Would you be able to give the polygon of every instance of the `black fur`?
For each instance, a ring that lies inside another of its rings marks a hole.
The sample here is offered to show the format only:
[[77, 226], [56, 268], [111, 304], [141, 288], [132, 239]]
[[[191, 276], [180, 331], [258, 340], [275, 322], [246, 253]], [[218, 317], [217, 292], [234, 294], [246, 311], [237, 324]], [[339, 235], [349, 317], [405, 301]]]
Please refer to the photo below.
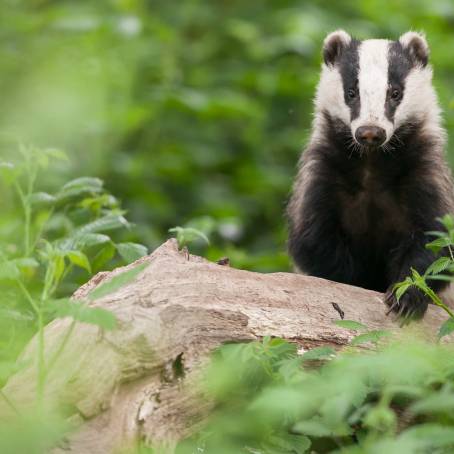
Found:
[[[359, 64], [358, 48], [361, 42], [357, 40], [353, 39], [350, 43], [343, 51], [339, 57], [337, 62], [342, 79], [344, 91], [344, 99], [346, 104], [350, 107], [351, 115], [351, 120], [357, 118], [360, 112], [360, 102], [358, 82]], [[349, 96], [349, 91], [352, 89], [356, 96], [354, 97]]]
[[[392, 291], [394, 284], [409, 275], [411, 266], [422, 274], [436, 257], [424, 247], [429, 239], [425, 232], [442, 229], [436, 218], [446, 214], [444, 195], [433, 180], [431, 147], [436, 139], [424, 136], [419, 123], [414, 121], [397, 130], [390, 143], [392, 149], [388, 152], [378, 149], [358, 151], [351, 148], [352, 138], [349, 126], [325, 114], [325, 141], [306, 151], [307, 159], [315, 160], [309, 185], [305, 190], [300, 207], [293, 207], [290, 213], [289, 252], [301, 270], [311, 275], [387, 293], [387, 302], [406, 317], [423, 317], [429, 300], [414, 289], [403, 298], [398, 306]], [[447, 284], [441, 281], [432, 281], [432, 288], [437, 292]], [[302, 222], [295, 221], [298, 210], [302, 210]]]
[[[403, 97], [405, 86], [405, 80], [408, 74], [414, 65], [413, 61], [408, 50], [404, 48], [399, 41], [390, 43], [388, 57], [389, 64], [388, 69], [388, 78], [389, 84], [386, 102], [385, 105], [385, 114], [390, 121], [394, 121], [394, 114]], [[398, 99], [394, 99], [390, 96], [396, 88], [400, 93], [400, 97]]]

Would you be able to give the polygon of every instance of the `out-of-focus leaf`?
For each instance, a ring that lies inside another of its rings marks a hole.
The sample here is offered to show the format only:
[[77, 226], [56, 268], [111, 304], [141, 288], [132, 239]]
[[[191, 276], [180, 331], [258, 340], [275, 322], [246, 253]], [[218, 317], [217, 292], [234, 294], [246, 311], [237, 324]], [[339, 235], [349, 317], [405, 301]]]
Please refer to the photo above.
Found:
[[369, 342], [376, 343], [381, 339], [385, 337], [388, 337], [392, 334], [388, 331], [382, 330], [373, 330], [366, 333], [358, 335], [352, 339], [351, 344], [352, 346], [358, 345]]
[[77, 321], [96, 325], [106, 330], [113, 330], [116, 326], [116, 319], [113, 313], [101, 308], [87, 306], [87, 304], [67, 299], [61, 299], [59, 300], [51, 300], [46, 303], [46, 310], [58, 318], [70, 317]]
[[302, 359], [306, 361], [307, 360], [322, 360], [327, 359], [333, 357], [336, 353], [336, 351], [331, 347], [325, 346], [321, 346], [323, 347], [318, 347], [310, 349], [310, 350], [305, 352], [302, 356]]
[[335, 320], [334, 324], [340, 327], [350, 330], [367, 330], [367, 326], [359, 322], [351, 320]]
[[438, 334], [438, 339], [440, 339], [450, 334], [454, 331], [454, 320], [451, 316], [443, 323], [439, 329]]
[[84, 269], [89, 273], [91, 273], [91, 267], [89, 261], [87, 257], [83, 252], [75, 250], [76, 251], [67, 251], [66, 255], [70, 261], [70, 262], [79, 267]]
[[149, 264], [145, 262], [134, 267], [110, 278], [107, 282], [102, 283], [88, 294], [88, 298], [91, 300], [95, 300], [103, 297], [118, 290], [124, 286], [132, 282]]
[[126, 263], [130, 263], [148, 254], [148, 249], [143, 245], [135, 243], [117, 243], [116, 246], [118, 252], [123, 259]]

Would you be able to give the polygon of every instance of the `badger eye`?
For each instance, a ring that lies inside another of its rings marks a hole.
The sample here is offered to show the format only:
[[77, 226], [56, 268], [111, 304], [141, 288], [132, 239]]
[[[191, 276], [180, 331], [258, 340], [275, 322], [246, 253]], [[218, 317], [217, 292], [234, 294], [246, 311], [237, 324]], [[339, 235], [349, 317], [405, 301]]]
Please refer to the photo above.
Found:
[[399, 100], [401, 95], [401, 93], [399, 89], [393, 89], [391, 93], [391, 99], [395, 100]]
[[351, 88], [351, 89], [348, 90], [347, 94], [350, 99], [354, 99], [356, 96], [356, 90]]

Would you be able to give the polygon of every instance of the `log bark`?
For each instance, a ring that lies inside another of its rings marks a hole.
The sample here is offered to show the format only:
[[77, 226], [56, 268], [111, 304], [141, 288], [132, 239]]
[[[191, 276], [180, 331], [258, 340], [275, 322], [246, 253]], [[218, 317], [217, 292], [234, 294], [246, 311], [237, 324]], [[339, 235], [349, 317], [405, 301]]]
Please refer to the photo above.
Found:
[[[47, 378], [44, 391], [45, 401], [60, 409], [64, 408], [78, 428], [69, 438], [66, 446], [57, 448], [55, 452], [103, 454], [112, 452], [119, 447], [142, 440], [169, 447], [170, 452], [175, 441], [191, 432], [203, 418], [209, 404], [197, 398], [194, 385], [200, 365], [213, 349], [226, 342], [252, 341], [267, 336], [276, 336], [298, 343], [302, 351], [320, 345], [330, 345], [338, 348], [348, 343], [356, 333], [334, 325], [341, 316], [361, 322], [371, 329], [399, 330], [399, 324], [388, 317], [380, 293], [312, 277], [287, 273], [260, 274], [213, 263], [179, 250], [175, 240], [169, 240], [150, 255], [126, 267], [98, 274], [76, 292], [74, 298], [85, 301], [89, 292], [115, 275], [144, 262], [149, 264], [134, 280], [116, 291], [89, 304], [113, 311], [118, 321], [118, 329], [106, 332], [94, 325], [76, 324], [65, 347]], [[27, 365], [9, 380], [2, 392], [20, 409], [29, 405], [36, 399], [36, 338], [29, 343], [20, 360]], [[45, 328], [45, 360], [52, 358], [60, 347], [71, 323], [70, 319], [57, 319]], [[417, 327], [432, 336], [447, 316], [436, 307], [430, 307], [424, 320]], [[0, 407], [0, 414], [7, 414], [6, 407]]]

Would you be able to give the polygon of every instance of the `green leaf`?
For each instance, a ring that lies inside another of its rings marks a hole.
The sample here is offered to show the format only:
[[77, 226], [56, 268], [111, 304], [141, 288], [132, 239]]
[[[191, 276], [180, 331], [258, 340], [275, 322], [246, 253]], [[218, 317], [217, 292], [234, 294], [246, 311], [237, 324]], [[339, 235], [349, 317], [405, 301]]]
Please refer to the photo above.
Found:
[[48, 156], [54, 158], [58, 160], [64, 161], [68, 161], [69, 160], [67, 155], [63, 150], [52, 148], [48, 148], [43, 150], [43, 152]]
[[292, 428], [292, 432], [294, 432], [310, 436], [319, 437], [331, 436], [333, 433], [331, 429], [324, 424], [321, 420], [316, 420], [315, 418], [310, 420], [297, 422]]
[[88, 193], [93, 194], [102, 192], [103, 188], [103, 182], [99, 178], [85, 177], [81, 177], [73, 180], [65, 184], [59, 192], [57, 196], [58, 201], [62, 201], [80, 196]]
[[445, 270], [452, 264], [452, 260], [450, 258], [446, 257], [440, 257], [428, 267], [425, 274], [438, 274]]
[[367, 326], [359, 322], [351, 320], [335, 320], [334, 324], [340, 327], [350, 330], [367, 330]]
[[454, 408], [454, 394], [443, 392], [437, 392], [415, 402], [410, 408], [411, 412], [416, 415], [423, 414], [437, 414], [444, 413], [451, 414]]
[[117, 250], [120, 255], [126, 263], [130, 263], [135, 261], [140, 258], [148, 254], [148, 249], [143, 245], [135, 243], [129, 243], [120, 243], [116, 245]]
[[53, 195], [43, 192], [37, 192], [39, 193], [34, 193], [29, 196], [28, 199], [29, 203], [33, 205], [47, 206], [55, 203], [57, 199]]
[[438, 238], [431, 242], [426, 244], [426, 248], [431, 250], [436, 253], [437, 253], [442, 249], [445, 247], [454, 245], [453, 244], [449, 237], [443, 236], [445, 237], [442, 237]]
[[439, 329], [438, 334], [438, 338], [439, 340], [445, 336], [449, 335], [450, 334], [454, 331], [454, 318], [451, 317], [445, 321], [441, 326]]
[[413, 284], [412, 280], [408, 278], [403, 282], [395, 285], [394, 290], [395, 288], [395, 296], [398, 302], [399, 301], [403, 295]]
[[417, 442], [418, 452], [432, 452], [431, 449], [450, 447], [449, 451], [442, 451], [445, 452], [452, 452], [452, 448], [454, 447], [454, 428], [434, 423], [427, 423], [425, 424], [421, 424], [410, 428], [401, 434], [399, 438], [411, 441]]
[[109, 261], [114, 257], [116, 250], [113, 244], [110, 242], [105, 244], [105, 245], [96, 255], [92, 261], [92, 269], [95, 271], [101, 270], [105, 265]]
[[382, 330], [373, 330], [366, 333], [362, 334], [361, 334], [352, 339], [351, 344], [353, 346], [362, 344], [368, 342], [376, 343], [381, 339], [384, 337], [388, 337], [392, 334], [388, 331]]
[[113, 277], [108, 281], [100, 285], [91, 291], [88, 296], [89, 299], [92, 300], [98, 299], [116, 291], [122, 287], [132, 282], [149, 264], [147, 261], [133, 268], [123, 272], [120, 274]]
[[109, 214], [92, 222], [85, 225], [78, 230], [77, 234], [81, 236], [90, 233], [99, 233], [103, 232], [117, 229], [122, 228], [129, 228], [130, 224], [123, 216], [114, 214]]
[[5, 262], [0, 262], [0, 279], [4, 279], [11, 280], [18, 279], [20, 275], [20, 273], [19, 269], [17, 265], [14, 261], [7, 261]]
[[66, 252], [66, 255], [70, 261], [70, 262], [79, 267], [85, 269], [89, 273], [91, 273], [91, 267], [89, 261], [87, 257], [83, 252], [75, 250], [71, 251]]
[[104, 234], [96, 233], [84, 233], [86, 234], [81, 234], [76, 237], [76, 241], [75, 243], [77, 247], [81, 248], [87, 248], [103, 244], [109, 243], [111, 240], [109, 236]]
[[106, 330], [113, 330], [116, 326], [116, 319], [113, 313], [101, 308], [88, 306], [84, 303], [73, 301], [69, 299], [61, 299], [59, 300], [51, 300], [46, 303], [46, 310], [52, 313], [54, 317], [59, 318], [71, 317], [75, 320], [83, 323], [94, 324]]
[[335, 356], [336, 352], [333, 348], [325, 346], [321, 346], [323, 347], [317, 347], [305, 352], [301, 357], [304, 361], [309, 360], [321, 360], [331, 358], [334, 354]]

